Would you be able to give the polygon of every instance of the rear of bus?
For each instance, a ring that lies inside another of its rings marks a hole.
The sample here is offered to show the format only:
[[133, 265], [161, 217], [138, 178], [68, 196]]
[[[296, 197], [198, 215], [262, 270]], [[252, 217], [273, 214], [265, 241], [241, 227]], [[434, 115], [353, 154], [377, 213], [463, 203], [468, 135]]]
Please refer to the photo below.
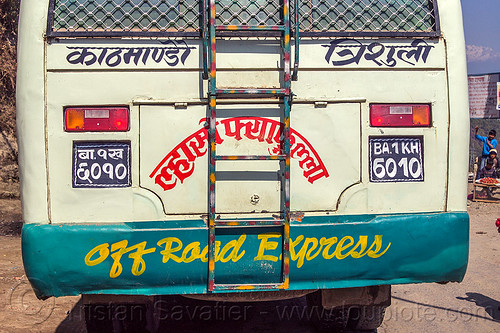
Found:
[[[425, 1], [340, 1], [298, 2], [298, 18], [294, 18], [295, 2], [291, 4], [292, 55], [283, 51], [287, 34], [215, 29], [215, 25], [271, 26], [281, 24], [283, 3], [269, 0], [215, 1], [215, 23], [207, 19], [209, 3], [196, 1], [22, 0], [20, 21], [17, 114], [24, 227], [22, 236], [23, 258], [28, 278], [39, 298], [82, 294], [102, 300], [111, 295], [148, 296], [163, 295], [206, 295], [215, 299], [232, 299], [232, 295], [248, 292], [263, 299], [311, 294], [310, 300], [330, 309], [343, 305], [386, 307], [390, 302], [390, 284], [461, 281], [466, 271], [468, 252], [468, 216], [466, 212], [466, 183], [469, 128], [464, 39], [459, 0]], [[261, 94], [214, 99], [208, 78], [214, 82], [216, 65], [218, 89], [260, 89]], [[294, 77], [286, 96], [263, 94], [290, 83], [288, 64]], [[212, 147], [225, 156], [210, 167]], [[280, 157], [289, 144], [289, 167]]]

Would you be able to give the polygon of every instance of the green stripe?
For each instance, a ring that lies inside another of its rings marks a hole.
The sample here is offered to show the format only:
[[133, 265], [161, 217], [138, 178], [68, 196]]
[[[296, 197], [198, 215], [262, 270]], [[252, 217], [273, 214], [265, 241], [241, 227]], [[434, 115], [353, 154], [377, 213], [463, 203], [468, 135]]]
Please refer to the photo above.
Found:
[[[202, 262], [203, 250], [207, 245], [208, 230], [200, 219], [183, 221], [141, 222], [114, 224], [69, 224], [57, 225], [25, 224], [22, 235], [23, 257], [26, 272], [39, 297], [74, 295], [83, 293], [136, 294], [137, 295], [207, 293], [208, 262]], [[305, 217], [300, 221], [291, 222], [290, 232], [293, 250], [290, 261], [290, 289], [339, 288], [383, 284], [461, 281], [465, 273], [468, 257], [468, 215], [464, 212], [452, 213]], [[280, 244], [273, 249], [274, 242], [281, 244], [281, 235], [273, 227], [249, 228], [238, 227], [217, 231], [216, 242], [220, 242], [220, 252], [224, 252], [215, 264], [217, 284], [276, 282], [281, 273]], [[114, 260], [125, 240], [126, 246], [119, 262]], [[89, 258], [91, 265], [85, 264], [85, 258], [93, 249], [97, 249]], [[164, 252], [166, 244], [171, 244], [171, 257]], [[142, 245], [146, 253], [141, 257], [136, 252]], [[366, 248], [362, 247], [366, 238]]]

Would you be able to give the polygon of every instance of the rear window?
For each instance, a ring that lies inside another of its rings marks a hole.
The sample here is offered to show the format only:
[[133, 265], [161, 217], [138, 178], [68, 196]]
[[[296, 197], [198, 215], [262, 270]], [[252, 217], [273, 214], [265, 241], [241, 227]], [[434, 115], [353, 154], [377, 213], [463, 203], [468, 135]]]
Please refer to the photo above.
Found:
[[[81, 35], [85, 36], [100, 35], [170, 35], [199, 36], [202, 28], [202, 15], [203, 1], [196, 0], [52, 0], [49, 11], [48, 35]], [[379, 35], [390, 34], [413, 35], [435, 35], [439, 30], [437, 19], [436, 0], [303, 0], [299, 2], [299, 28], [303, 35]], [[281, 24], [280, 5], [281, 1], [273, 0], [216, 0], [216, 25], [270, 25]], [[291, 0], [292, 27], [294, 23], [293, 15], [296, 1]]]

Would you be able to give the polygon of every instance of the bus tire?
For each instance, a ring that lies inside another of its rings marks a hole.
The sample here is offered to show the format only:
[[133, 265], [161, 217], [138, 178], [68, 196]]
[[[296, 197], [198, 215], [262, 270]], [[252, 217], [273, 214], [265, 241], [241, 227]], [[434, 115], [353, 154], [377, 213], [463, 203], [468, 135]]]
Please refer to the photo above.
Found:
[[101, 305], [98, 304], [84, 305], [86, 329], [88, 333], [101, 332], [113, 332], [113, 323], [111, 318], [103, 317], [98, 316], [97, 314]]
[[349, 314], [348, 328], [354, 330], [362, 331], [367, 330], [376, 330], [382, 323], [384, 318], [386, 306], [376, 305], [371, 305], [369, 306], [359, 306], [351, 308]]
[[152, 328], [151, 321], [150, 308], [145, 304], [87, 304], [85, 307], [85, 317], [87, 332], [90, 333], [108, 333], [125, 333], [129, 332], [138, 333], [155, 332], [157, 327]]
[[349, 315], [349, 308], [343, 307], [337, 307], [329, 309], [322, 307], [322, 295], [321, 290], [317, 291], [306, 295], [308, 309], [311, 316], [311, 320], [313, 324], [319, 331], [328, 332], [336, 332], [340, 330], [344, 330], [347, 326]]

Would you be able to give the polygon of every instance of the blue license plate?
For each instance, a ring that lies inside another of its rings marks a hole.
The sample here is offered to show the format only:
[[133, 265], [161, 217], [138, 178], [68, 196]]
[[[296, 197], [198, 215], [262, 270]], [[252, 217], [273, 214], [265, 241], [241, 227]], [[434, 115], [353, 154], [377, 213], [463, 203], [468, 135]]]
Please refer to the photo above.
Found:
[[130, 142], [74, 142], [73, 149], [73, 179], [72, 184], [74, 188], [93, 188], [97, 187], [101, 188], [112, 187], [131, 187], [130, 162]]

